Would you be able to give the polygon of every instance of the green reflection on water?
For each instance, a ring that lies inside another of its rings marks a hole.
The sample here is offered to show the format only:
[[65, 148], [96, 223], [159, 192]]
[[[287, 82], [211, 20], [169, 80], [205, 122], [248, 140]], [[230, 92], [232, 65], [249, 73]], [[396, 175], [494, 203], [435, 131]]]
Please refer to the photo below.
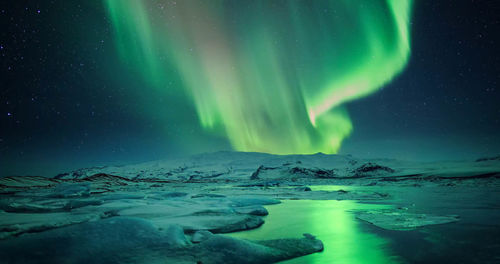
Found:
[[386, 205], [362, 204], [353, 201], [309, 200], [285, 200], [282, 204], [267, 206], [270, 215], [266, 217], [265, 223], [261, 228], [230, 234], [235, 237], [249, 239], [256, 239], [299, 238], [304, 233], [311, 233], [323, 242], [325, 250], [322, 252], [283, 262], [288, 264], [295, 263], [374, 263], [399, 263], [398, 258], [390, 253], [387, 240], [374, 234], [363, 232], [353, 213], [348, 210], [361, 209], [380, 209], [390, 207]]

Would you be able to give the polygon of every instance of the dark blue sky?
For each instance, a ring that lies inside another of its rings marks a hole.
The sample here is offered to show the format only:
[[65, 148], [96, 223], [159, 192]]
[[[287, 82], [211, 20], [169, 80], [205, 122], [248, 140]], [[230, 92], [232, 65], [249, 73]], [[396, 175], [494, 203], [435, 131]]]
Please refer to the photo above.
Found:
[[[172, 101], [168, 94], [153, 97], [140, 91], [132, 95], [127, 87], [144, 87], [148, 85], [130, 73], [119, 60], [112, 40], [111, 27], [100, 1], [5, 1], [0, 4], [0, 123], [0, 175], [26, 174], [37, 175], [52, 175], [64, 170], [96, 165], [129, 163], [199, 152], [231, 149], [224, 139], [205, 135], [197, 123], [194, 107], [180, 103], [185, 100]], [[473, 158], [500, 154], [500, 94], [499, 90], [500, 72], [499, 36], [500, 28], [500, 4], [496, 1], [422, 1], [415, 2], [412, 24], [412, 54], [406, 70], [391, 83], [375, 94], [347, 105], [354, 124], [354, 132], [341, 149], [341, 153], [364, 157], [391, 157], [420, 160]], [[166, 107], [180, 111], [193, 119], [166, 118], [155, 114]]]
[[416, 1], [413, 17], [412, 34], [412, 54], [408, 67], [398, 78], [379, 92], [367, 98], [352, 102], [349, 107], [356, 128], [350, 140], [345, 144], [344, 151], [361, 155], [376, 156], [384, 155], [394, 157], [413, 159], [457, 159], [500, 154], [500, 93], [499, 89], [500, 73], [499, 35], [500, 29], [500, 3], [493, 1]]

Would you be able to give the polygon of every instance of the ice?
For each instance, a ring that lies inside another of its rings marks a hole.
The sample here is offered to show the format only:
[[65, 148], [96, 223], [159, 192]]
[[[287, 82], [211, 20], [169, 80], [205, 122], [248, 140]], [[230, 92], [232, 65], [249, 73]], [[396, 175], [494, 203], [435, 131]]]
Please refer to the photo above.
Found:
[[287, 259], [323, 250], [321, 241], [310, 238], [264, 241], [249, 241], [218, 235], [211, 235], [207, 232], [197, 233], [202, 235], [197, 244], [193, 244], [188, 240], [179, 226], [171, 225], [167, 229], [160, 230], [152, 223], [146, 220], [138, 218], [117, 217], [75, 225], [38, 233], [25, 235], [17, 239], [0, 241], [0, 259], [6, 262], [23, 263], [169, 263], [267, 263]]
[[375, 225], [382, 228], [390, 230], [412, 230], [421, 227], [429, 225], [443, 224], [455, 222], [459, 221], [460, 218], [456, 215], [431, 215], [427, 214], [411, 213], [400, 210], [379, 210], [377, 211], [371, 211], [359, 212], [356, 214], [357, 218], [366, 221]]
[[[406, 231], [424, 228], [429, 225], [446, 224], [473, 218], [463, 207], [477, 209], [480, 202], [482, 207], [497, 210], [500, 172], [500, 159], [488, 159], [477, 161], [455, 161], [424, 163], [382, 159], [363, 160], [348, 156], [316, 154], [283, 156], [257, 153], [220, 152], [173, 160], [157, 161], [123, 166], [87, 168], [61, 174], [56, 178], [30, 177], [0, 177], [0, 258], [17, 263], [26, 263], [35, 260], [39, 263], [52, 263], [69, 260], [74, 263], [197, 263], [267, 263], [313, 253], [322, 249], [322, 243], [309, 235], [300, 239], [277, 239], [270, 241], [245, 241], [220, 235], [231, 232], [255, 229], [266, 224], [269, 212], [264, 206], [273, 206], [284, 200], [351, 200], [361, 203], [371, 203], [388, 205], [382, 210], [358, 210], [353, 212], [358, 219], [387, 230]], [[289, 212], [290, 217], [302, 212]]]

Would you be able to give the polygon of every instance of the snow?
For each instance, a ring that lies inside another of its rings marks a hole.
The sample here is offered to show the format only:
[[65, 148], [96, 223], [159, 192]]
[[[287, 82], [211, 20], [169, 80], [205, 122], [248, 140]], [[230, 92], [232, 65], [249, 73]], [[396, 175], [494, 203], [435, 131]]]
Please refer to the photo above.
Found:
[[[364, 160], [350, 156], [315, 154], [282, 156], [258, 153], [218, 152], [198, 155], [181, 159], [156, 161], [130, 165], [87, 168], [61, 174], [53, 178], [33, 177], [0, 177], [0, 258], [19, 263], [35, 258], [41, 263], [53, 263], [63, 259], [95, 263], [137, 263], [157, 263], [166, 261], [192, 263], [199, 260], [207, 263], [265, 263], [295, 257], [323, 250], [321, 242], [310, 237], [280, 239], [269, 241], [249, 241], [227, 237], [221, 234], [238, 231], [253, 229], [265, 224], [266, 208], [283, 200], [352, 200], [360, 202], [387, 204], [389, 208], [377, 210], [359, 210], [355, 212], [357, 218], [384, 229], [404, 231], [432, 225], [456, 222], [471, 216], [462, 213], [461, 206], [473, 207], [484, 199], [485, 207], [499, 208], [494, 190], [499, 190], [500, 159], [483, 159], [476, 161], [452, 161], [424, 163], [383, 159]], [[457, 203], [460, 197], [471, 197], [465, 202]], [[241, 259], [242, 254], [249, 254], [248, 259]], [[461, 195], [457, 199], [448, 194]], [[23, 248], [30, 248], [24, 256]], [[443, 208], [453, 212], [442, 213]]]

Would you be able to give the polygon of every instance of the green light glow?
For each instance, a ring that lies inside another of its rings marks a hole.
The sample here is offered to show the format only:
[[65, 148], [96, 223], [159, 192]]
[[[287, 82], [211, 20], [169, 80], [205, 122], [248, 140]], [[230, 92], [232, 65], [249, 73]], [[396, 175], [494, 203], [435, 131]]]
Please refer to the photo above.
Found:
[[118, 50], [123, 60], [160, 91], [171, 78], [183, 80], [178, 92], [186, 91], [192, 99], [200, 122], [205, 129], [225, 135], [236, 150], [265, 152], [278, 154], [309, 153], [337, 153], [342, 142], [352, 131], [352, 124], [344, 106], [346, 102], [371, 94], [393, 79], [406, 65], [410, 53], [409, 26], [412, 0], [351, 0], [311, 1], [285, 0], [225, 1], [221, 0], [203, 1], [194, 0], [166, 1], [104, 0], [115, 32]]
[[297, 263], [347, 263], [351, 264], [362, 263], [382, 264], [401, 263], [400, 259], [389, 251], [389, 241], [374, 234], [363, 232], [351, 210], [383, 209], [391, 207], [386, 205], [364, 204], [353, 201], [300, 200], [283, 200], [281, 204], [266, 207], [270, 213], [265, 220], [264, 225], [257, 229], [229, 234], [235, 237], [254, 240], [288, 238], [301, 238], [303, 233], [311, 233], [323, 242], [326, 251], [283, 262], [288, 264]]

